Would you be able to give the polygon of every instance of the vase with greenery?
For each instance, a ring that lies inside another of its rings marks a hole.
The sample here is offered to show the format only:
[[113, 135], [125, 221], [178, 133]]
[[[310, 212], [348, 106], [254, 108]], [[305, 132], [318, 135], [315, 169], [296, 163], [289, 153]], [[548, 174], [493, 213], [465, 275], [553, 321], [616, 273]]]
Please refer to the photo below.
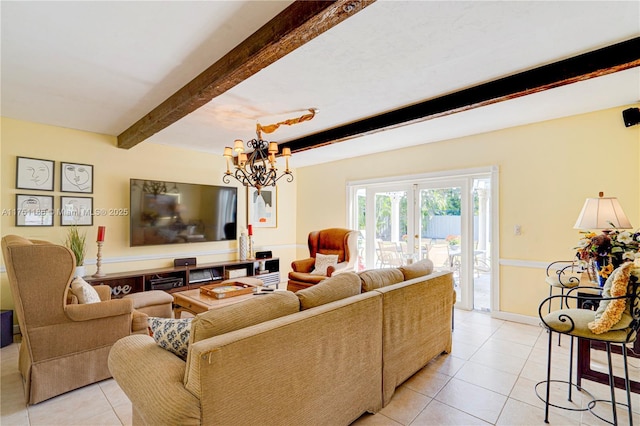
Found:
[[84, 260], [86, 252], [86, 233], [80, 233], [77, 226], [75, 225], [69, 228], [65, 245], [74, 253], [76, 261], [76, 276], [84, 276]]

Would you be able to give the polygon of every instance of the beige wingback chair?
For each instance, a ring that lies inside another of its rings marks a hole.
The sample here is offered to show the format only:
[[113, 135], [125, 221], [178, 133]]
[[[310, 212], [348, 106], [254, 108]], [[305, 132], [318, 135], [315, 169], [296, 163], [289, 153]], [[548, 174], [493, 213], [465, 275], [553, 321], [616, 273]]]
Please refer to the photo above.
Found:
[[[338, 228], [331, 228], [312, 232], [308, 235], [308, 245], [310, 254], [309, 258], [293, 261], [291, 265], [293, 271], [289, 273], [287, 289], [294, 292], [314, 285], [334, 274], [349, 271], [354, 271], [357, 257], [357, 244], [358, 232], [353, 230]], [[327, 255], [338, 254], [338, 264], [335, 268], [330, 266], [327, 271], [327, 275], [319, 275], [311, 274], [315, 266], [315, 258], [318, 253]]]
[[[34, 404], [74, 389], [111, 377], [107, 364], [108, 355], [112, 345], [119, 339], [131, 334], [133, 307], [134, 301], [130, 299], [110, 300], [111, 292], [109, 286], [96, 286], [102, 302], [90, 304], [73, 304], [75, 297], [71, 297], [70, 285], [75, 269], [75, 257], [67, 247], [37, 240], [30, 240], [14, 235], [8, 235], [2, 238], [2, 250], [22, 339], [20, 344], [18, 366], [22, 376], [27, 404]], [[136, 319], [137, 325], [147, 323]]]

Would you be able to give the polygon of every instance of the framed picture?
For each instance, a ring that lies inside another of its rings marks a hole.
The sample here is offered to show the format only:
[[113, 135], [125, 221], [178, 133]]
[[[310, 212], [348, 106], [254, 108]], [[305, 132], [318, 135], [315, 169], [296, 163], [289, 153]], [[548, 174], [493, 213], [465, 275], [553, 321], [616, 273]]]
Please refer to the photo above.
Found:
[[250, 224], [254, 227], [260, 227], [264, 228], [277, 227], [277, 187], [262, 188], [262, 189], [259, 195], [256, 188], [250, 187], [248, 189], [248, 224]]
[[53, 196], [49, 196], [22, 194], [16, 194], [16, 226], [53, 226], [53, 218], [54, 214], [53, 203]]
[[61, 191], [64, 192], [87, 193], [93, 193], [93, 166], [91, 165], [73, 163], [61, 162]]
[[70, 226], [74, 225], [81, 226], [89, 226], [93, 225], [93, 197], [78, 197], [60, 196], [60, 221], [62, 226]]
[[54, 161], [48, 160], [24, 157], [17, 157], [16, 176], [16, 189], [26, 189], [52, 191], [54, 190]]

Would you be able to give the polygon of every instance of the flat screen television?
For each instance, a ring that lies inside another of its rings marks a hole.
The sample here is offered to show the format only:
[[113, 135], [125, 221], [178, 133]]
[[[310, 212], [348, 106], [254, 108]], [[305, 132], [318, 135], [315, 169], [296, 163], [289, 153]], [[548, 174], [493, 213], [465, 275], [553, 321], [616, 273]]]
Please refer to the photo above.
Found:
[[237, 188], [231, 187], [157, 181], [138, 179], [130, 179], [130, 246], [139, 246], [235, 240], [237, 231]]

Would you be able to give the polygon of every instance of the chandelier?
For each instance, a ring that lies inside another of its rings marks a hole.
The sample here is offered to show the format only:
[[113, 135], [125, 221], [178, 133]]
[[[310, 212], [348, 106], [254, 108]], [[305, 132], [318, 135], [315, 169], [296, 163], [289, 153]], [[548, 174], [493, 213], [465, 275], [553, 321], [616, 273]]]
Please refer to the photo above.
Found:
[[[316, 108], [310, 108], [308, 114], [266, 126], [256, 124], [256, 138], [247, 141], [247, 147], [252, 150], [249, 154], [245, 153], [243, 140], [235, 139], [233, 147], [225, 147], [223, 156], [226, 158], [227, 168], [222, 181], [228, 184], [231, 182], [230, 176], [234, 178], [245, 186], [255, 187], [260, 194], [262, 187], [275, 186], [278, 180], [285, 176], [288, 182], [293, 182], [293, 175], [289, 167], [289, 159], [292, 155], [289, 147], [282, 148], [282, 155], [286, 162], [286, 169], [279, 175], [276, 165], [276, 156], [278, 152], [278, 142], [269, 142], [262, 139], [262, 133], [272, 133], [282, 125], [292, 125], [313, 119], [317, 112]], [[230, 170], [231, 161], [234, 165], [234, 171]], [[234, 150], [237, 154], [234, 158]]]

